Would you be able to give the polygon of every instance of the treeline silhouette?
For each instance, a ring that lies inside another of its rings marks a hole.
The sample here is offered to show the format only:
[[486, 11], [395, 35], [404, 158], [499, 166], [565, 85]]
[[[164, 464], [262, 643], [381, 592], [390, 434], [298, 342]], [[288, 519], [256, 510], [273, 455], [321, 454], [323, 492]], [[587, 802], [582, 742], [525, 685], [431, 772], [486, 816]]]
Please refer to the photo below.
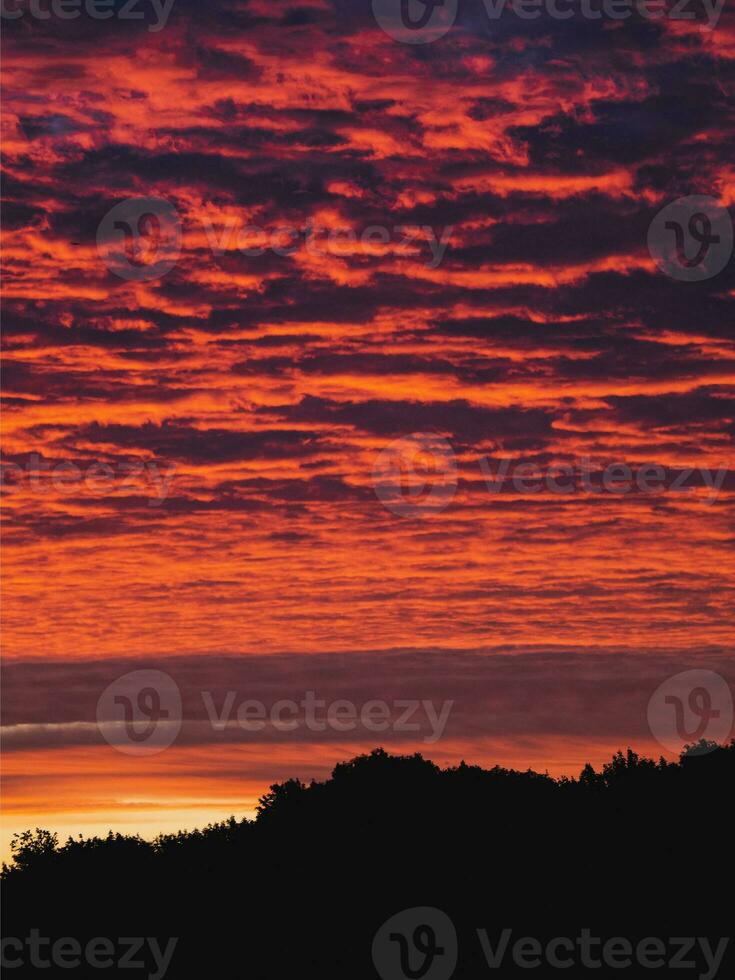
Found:
[[[727, 936], [732, 929], [733, 860], [732, 799], [735, 771], [735, 741], [721, 746], [703, 742], [687, 747], [676, 764], [619, 752], [599, 772], [587, 765], [577, 780], [468, 764], [442, 769], [420, 755], [396, 756], [379, 749], [336, 766], [330, 779], [306, 785], [295, 778], [273, 786], [260, 801], [256, 820], [232, 819], [199, 830], [162, 835], [151, 842], [119, 834], [60, 842], [47, 830], [28, 831], [14, 839], [14, 861], [3, 869], [4, 936], [25, 938], [34, 927], [46, 938], [74, 937], [83, 943], [97, 937], [179, 937], [167, 978], [208, 978], [377, 977], [370, 953], [373, 936], [386, 919], [405, 908], [428, 905], [445, 911], [456, 925], [461, 952], [454, 976], [527, 975], [529, 971], [510, 962], [490, 972], [475, 935], [479, 927], [493, 936], [510, 927], [515, 937], [577, 937], [582, 927], [608, 938]], [[42, 976], [96, 976], [98, 971], [50, 966]], [[651, 970], [602, 968], [594, 976], [651, 976]], [[104, 975], [147, 976], [153, 966], [141, 970], [106, 969]], [[8, 976], [31, 976], [39, 972], [26, 964], [8, 972]], [[732, 976], [733, 954], [730, 948], [719, 976]], [[560, 973], [544, 967], [530, 973], [544, 977]], [[567, 970], [566, 976], [588, 975], [588, 970]], [[693, 968], [681, 976], [700, 976]]]

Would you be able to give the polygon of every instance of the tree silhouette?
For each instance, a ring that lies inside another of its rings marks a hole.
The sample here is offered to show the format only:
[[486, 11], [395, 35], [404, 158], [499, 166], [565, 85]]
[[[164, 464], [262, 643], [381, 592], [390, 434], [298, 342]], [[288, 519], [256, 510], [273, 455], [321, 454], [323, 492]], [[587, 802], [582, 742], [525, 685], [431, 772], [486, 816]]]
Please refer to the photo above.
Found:
[[[466, 764], [443, 769], [418, 754], [397, 757], [380, 749], [338, 764], [329, 779], [306, 784], [296, 778], [274, 784], [260, 800], [256, 820], [234, 818], [193, 831], [161, 835], [152, 841], [118, 834], [60, 841], [43, 828], [15, 835], [12, 864], [3, 867], [4, 934], [24, 938], [34, 927], [49, 937], [151, 936], [180, 938], [167, 977], [244, 976], [269, 979], [305, 973], [321, 977], [377, 977], [371, 954], [372, 938], [383, 922], [403, 908], [438, 907], [452, 917], [462, 940], [463, 955], [453, 975], [477, 978], [488, 970], [475, 930], [511, 928], [518, 937], [576, 936], [585, 927], [607, 937], [727, 936], [731, 930], [730, 911], [721, 891], [708, 888], [709, 879], [734, 880], [730, 823], [735, 741], [725, 747], [702, 742], [686, 747], [677, 763], [642, 758], [630, 748], [616, 753], [599, 771], [587, 764], [577, 779]], [[83, 976], [85, 971], [50, 967], [43, 976]], [[502, 975], [527, 975], [523, 968], [505, 962]], [[11, 975], [30, 976], [34, 971], [23, 965]], [[621, 976], [603, 968], [595, 976]]]

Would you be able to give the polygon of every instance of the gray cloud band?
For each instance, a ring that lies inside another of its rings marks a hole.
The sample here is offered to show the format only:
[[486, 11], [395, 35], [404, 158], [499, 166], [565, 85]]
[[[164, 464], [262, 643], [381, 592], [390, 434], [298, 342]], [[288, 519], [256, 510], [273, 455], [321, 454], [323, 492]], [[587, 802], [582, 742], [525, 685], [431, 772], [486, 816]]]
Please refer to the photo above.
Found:
[[652, 738], [672, 752], [701, 737], [722, 741], [732, 733], [732, 677], [726, 670], [728, 652], [717, 647], [668, 656], [655, 651], [532, 649], [496, 648], [474, 650], [370, 651], [300, 657], [294, 654], [252, 657], [167, 658], [141, 670], [138, 660], [7, 664], [3, 691], [4, 743], [6, 752], [44, 746], [115, 743], [158, 752], [171, 745], [230, 743], [374, 744], [378, 741], [416, 745], [461, 740], [482, 750], [488, 739], [511, 740], [555, 737], [604, 739], [610, 746], [649, 743]]

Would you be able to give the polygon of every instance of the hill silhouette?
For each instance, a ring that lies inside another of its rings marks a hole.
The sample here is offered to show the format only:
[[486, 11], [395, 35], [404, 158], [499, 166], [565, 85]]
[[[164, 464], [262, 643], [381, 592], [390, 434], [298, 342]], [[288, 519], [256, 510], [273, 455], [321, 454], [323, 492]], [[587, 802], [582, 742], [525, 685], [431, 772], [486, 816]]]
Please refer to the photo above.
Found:
[[[705, 742], [686, 748], [676, 764], [619, 752], [599, 772], [587, 765], [577, 779], [464, 764], [443, 770], [420, 755], [393, 756], [380, 749], [337, 765], [330, 779], [306, 785], [295, 778], [273, 786], [261, 799], [256, 820], [228, 820], [197, 831], [163, 835], [152, 841], [111, 833], [105, 838], [58, 840], [46, 830], [27, 831], [14, 840], [14, 862], [3, 870], [4, 935], [25, 942], [32, 930], [52, 941], [71, 936], [83, 946], [103, 936], [116, 945], [112, 965], [103, 969], [104, 976], [189, 978], [286, 978], [292, 976], [445, 980], [449, 977], [527, 976], [530, 969], [508, 953], [500, 967], [488, 966], [488, 950], [496, 953], [503, 929], [513, 930], [509, 943], [532, 936], [543, 950], [558, 936], [575, 942], [574, 962], [563, 968], [543, 962], [530, 970], [532, 976], [648, 977], [678, 969], [672, 956], [689, 963], [679, 977], [733, 976], [733, 951], [728, 945], [716, 964], [701, 945], [679, 954], [670, 937], [707, 937], [711, 952], [732, 931], [732, 789], [735, 773], [735, 741], [721, 747]], [[585, 928], [602, 941], [622, 937], [633, 946], [652, 937], [664, 943], [661, 966], [584, 966], [577, 939]], [[372, 944], [385, 921], [403, 910], [426, 907], [442, 910], [456, 929], [458, 956], [454, 969], [446, 942], [422, 924], [402, 937], [400, 924]], [[53, 964], [40, 970], [30, 965], [28, 944], [10, 947], [11, 976], [97, 976], [99, 970]], [[164, 970], [148, 942], [133, 958], [138, 968], [119, 963], [117, 942], [124, 937], [155, 937], [159, 950], [178, 937]]]

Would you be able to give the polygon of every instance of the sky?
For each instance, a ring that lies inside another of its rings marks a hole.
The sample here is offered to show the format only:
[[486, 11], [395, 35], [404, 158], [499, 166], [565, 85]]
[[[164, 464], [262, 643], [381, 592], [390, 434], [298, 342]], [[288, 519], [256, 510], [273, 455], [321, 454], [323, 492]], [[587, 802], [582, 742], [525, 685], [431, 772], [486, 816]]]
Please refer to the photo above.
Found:
[[[490, 17], [480, 0], [432, 8], [429, 34], [401, 27], [393, 0], [220, 0], [138, 5], [131, 20], [115, 0], [112, 19], [39, 17], [27, 0], [8, 1], [3, 27], [4, 475], [3, 591], [5, 836], [32, 825], [77, 834], [117, 829], [147, 834], [250, 813], [270, 783], [290, 776], [324, 778], [336, 762], [381, 744], [393, 751], [419, 751], [445, 765], [465, 760], [572, 774], [628, 745], [656, 755], [673, 751], [650, 718], [650, 700], [667, 679], [694, 669], [733, 683], [735, 439], [735, 281], [730, 214], [735, 203], [735, 11], [689, 4], [695, 19], [585, 17]], [[310, 691], [327, 706], [346, 699], [362, 721], [314, 727], [299, 708], [292, 727], [271, 723], [274, 703], [300, 702]], [[703, 266], [675, 264], [672, 226], [687, 227], [686, 201], [697, 195], [695, 236], [720, 238]], [[154, 746], [125, 736], [126, 703], [139, 724], [172, 708]], [[266, 706], [264, 728], [237, 722], [238, 707], [250, 698]], [[385, 701], [387, 729], [365, 725], [362, 707]]]

